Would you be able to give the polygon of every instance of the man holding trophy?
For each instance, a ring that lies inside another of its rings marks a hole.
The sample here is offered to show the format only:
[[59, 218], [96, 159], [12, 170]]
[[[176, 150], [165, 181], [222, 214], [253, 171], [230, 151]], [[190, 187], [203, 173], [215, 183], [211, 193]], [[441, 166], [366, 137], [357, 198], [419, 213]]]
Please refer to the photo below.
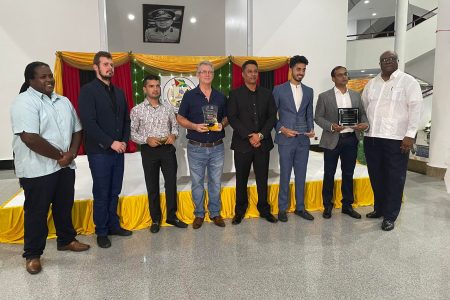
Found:
[[188, 139], [187, 152], [190, 174], [192, 185], [192, 195], [195, 206], [193, 228], [197, 229], [201, 227], [203, 223], [205, 215], [204, 203], [205, 199], [205, 191], [204, 186], [205, 172], [208, 171], [208, 209], [210, 218], [218, 227], [225, 227], [225, 223], [220, 215], [221, 203], [220, 195], [221, 187], [221, 177], [223, 169], [224, 157], [224, 150], [223, 139], [225, 136], [224, 128], [228, 125], [226, 106], [226, 99], [223, 94], [212, 88], [212, 81], [214, 77], [214, 69], [212, 63], [208, 61], [201, 61], [197, 67], [197, 76], [199, 79], [199, 85], [195, 88], [185, 93], [181, 102], [178, 113], [177, 118], [178, 123], [187, 130], [186, 138]]
[[336, 66], [331, 72], [331, 79], [335, 83], [335, 87], [319, 95], [315, 113], [315, 123], [323, 129], [319, 146], [324, 149], [324, 171], [322, 195], [324, 208], [323, 217], [327, 219], [331, 218], [333, 205], [334, 178], [339, 157], [341, 161], [342, 179], [342, 213], [346, 214], [353, 218], [360, 219], [361, 215], [352, 208], [352, 204], [354, 200], [353, 189], [353, 175], [357, 157], [358, 141], [362, 138], [360, 133], [368, 128], [368, 122], [362, 102], [359, 94], [351, 90], [347, 89], [348, 77], [347, 69], [342, 66]]

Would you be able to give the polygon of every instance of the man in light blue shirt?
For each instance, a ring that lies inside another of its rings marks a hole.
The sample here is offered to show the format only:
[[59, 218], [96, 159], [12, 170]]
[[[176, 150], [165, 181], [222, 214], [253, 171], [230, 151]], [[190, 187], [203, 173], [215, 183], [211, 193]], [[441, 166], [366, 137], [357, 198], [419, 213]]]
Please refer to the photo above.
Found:
[[11, 108], [11, 122], [13, 134], [13, 149], [16, 174], [24, 191], [25, 196], [24, 209], [24, 251], [23, 256], [26, 260], [26, 269], [31, 274], [38, 274], [41, 270], [40, 257], [43, 253], [48, 233], [47, 220], [48, 211], [51, 203], [57, 238], [57, 249], [61, 251], [68, 250], [78, 252], [88, 250], [90, 246], [76, 241], [76, 232], [73, 226], [71, 215], [74, 200], [75, 164], [74, 160], [81, 142], [82, 134], [82, 128], [73, 106], [68, 99], [53, 92], [55, 82], [51, 70], [47, 64], [40, 62], [32, 62], [25, 68], [25, 81]]

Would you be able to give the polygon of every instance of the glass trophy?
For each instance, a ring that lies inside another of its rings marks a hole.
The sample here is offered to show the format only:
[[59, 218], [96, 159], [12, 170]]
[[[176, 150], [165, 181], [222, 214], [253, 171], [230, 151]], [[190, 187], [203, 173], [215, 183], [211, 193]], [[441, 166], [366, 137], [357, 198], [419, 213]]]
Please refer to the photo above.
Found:
[[307, 125], [306, 120], [302, 120], [298, 118], [297, 118], [294, 129], [296, 131], [301, 135], [306, 133], [308, 128]]
[[218, 117], [217, 119], [218, 113], [218, 106], [216, 105], [206, 105], [202, 107], [202, 109], [204, 117], [204, 123], [207, 124], [209, 130], [212, 131], [220, 131], [219, 128]]
[[348, 126], [346, 127], [357, 125], [358, 123], [359, 109], [357, 108], [338, 108], [338, 124], [341, 126]]

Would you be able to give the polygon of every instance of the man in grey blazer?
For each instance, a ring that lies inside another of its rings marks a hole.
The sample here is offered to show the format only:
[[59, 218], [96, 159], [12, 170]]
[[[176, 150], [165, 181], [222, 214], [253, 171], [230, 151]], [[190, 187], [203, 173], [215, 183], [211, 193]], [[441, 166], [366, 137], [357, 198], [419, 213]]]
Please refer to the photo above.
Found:
[[296, 207], [295, 214], [307, 220], [313, 220], [314, 218], [310, 213], [306, 211], [304, 204], [304, 192], [307, 166], [309, 155], [310, 138], [314, 137], [313, 106], [313, 89], [301, 83], [304, 76], [308, 62], [305, 56], [292, 56], [289, 63], [291, 74], [291, 79], [285, 83], [275, 87], [273, 93], [277, 107], [278, 117], [276, 125], [276, 132], [275, 141], [278, 145], [280, 168], [280, 183], [278, 199], [279, 212], [278, 217], [279, 221], [284, 222], [288, 221], [286, 211], [289, 206], [289, 186], [292, 169], [294, 169], [295, 177], [295, 187]]
[[[324, 171], [322, 195], [324, 208], [323, 217], [327, 219], [331, 218], [333, 203], [334, 178], [337, 166], [338, 159], [341, 159], [342, 183], [341, 189], [343, 198], [342, 201], [342, 213], [346, 214], [359, 220], [362, 216], [351, 207], [354, 201], [353, 188], [353, 175], [357, 156], [358, 142], [362, 137], [360, 133], [368, 128], [368, 122], [361, 99], [360, 94], [351, 90], [347, 89], [348, 77], [347, 69], [342, 66], [336, 66], [331, 72], [331, 79], [335, 83], [335, 87], [319, 95], [315, 113], [315, 123], [323, 129], [323, 131], [320, 142], [320, 147], [324, 148]], [[338, 108], [358, 108], [358, 121], [356, 125], [352, 126], [343, 126], [339, 125], [338, 114]]]

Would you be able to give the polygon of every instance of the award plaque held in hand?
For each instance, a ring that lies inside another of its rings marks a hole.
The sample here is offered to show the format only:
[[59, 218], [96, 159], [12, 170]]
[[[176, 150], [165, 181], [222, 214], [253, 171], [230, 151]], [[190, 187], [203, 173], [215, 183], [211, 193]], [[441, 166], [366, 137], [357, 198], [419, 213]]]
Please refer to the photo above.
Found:
[[216, 105], [206, 105], [202, 107], [202, 109], [204, 117], [204, 123], [207, 124], [209, 130], [212, 131], [219, 131], [219, 125], [217, 115], [218, 117], [218, 106]]
[[307, 131], [307, 125], [306, 120], [301, 120], [299, 117], [296, 121], [294, 129], [296, 131], [301, 135], [305, 134]]
[[357, 108], [338, 108], [338, 124], [341, 126], [353, 126], [358, 124], [359, 109]]

